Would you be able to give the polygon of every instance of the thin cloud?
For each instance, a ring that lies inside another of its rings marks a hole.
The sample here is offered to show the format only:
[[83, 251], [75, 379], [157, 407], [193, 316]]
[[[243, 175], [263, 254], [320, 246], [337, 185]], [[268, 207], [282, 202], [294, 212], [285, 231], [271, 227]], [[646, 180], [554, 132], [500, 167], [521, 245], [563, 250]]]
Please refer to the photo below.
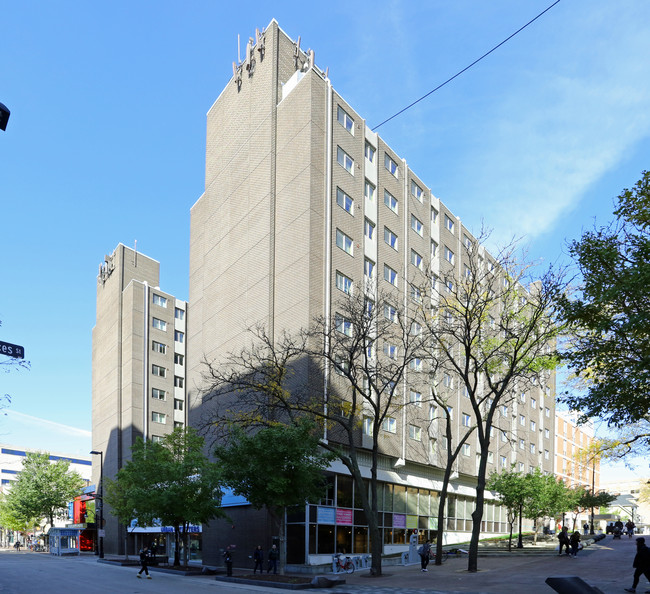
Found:
[[29, 425], [39, 427], [45, 427], [54, 431], [70, 436], [91, 437], [92, 433], [90, 431], [67, 425], [29, 415], [11, 410], [5, 410], [7, 416], [12, 417], [19, 422]]

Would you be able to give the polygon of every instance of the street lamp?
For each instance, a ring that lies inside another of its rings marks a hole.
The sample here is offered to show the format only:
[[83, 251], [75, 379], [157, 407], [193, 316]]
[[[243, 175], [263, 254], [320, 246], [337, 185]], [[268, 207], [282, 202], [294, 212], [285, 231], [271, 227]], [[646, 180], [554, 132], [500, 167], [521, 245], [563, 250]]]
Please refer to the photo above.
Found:
[[99, 451], [91, 450], [90, 454], [100, 456], [100, 467], [99, 490], [99, 496], [95, 498], [99, 501], [99, 526], [97, 530], [98, 540], [98, 552], [100, 560], [104, 558], [103, 535], [103, 451]]

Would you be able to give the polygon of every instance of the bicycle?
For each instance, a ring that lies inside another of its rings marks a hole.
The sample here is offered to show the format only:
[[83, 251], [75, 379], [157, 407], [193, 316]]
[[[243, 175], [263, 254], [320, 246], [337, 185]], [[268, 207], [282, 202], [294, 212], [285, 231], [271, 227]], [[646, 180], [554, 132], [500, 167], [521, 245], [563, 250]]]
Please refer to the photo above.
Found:
[[[441, 562], [442, 563], [446, 562], [449, 556], [448, 552], [443, 550], [443, 551], [440, 558]], [[435, 564], [435, 563], [437, 556], [435, 551], [431, 550], [430, 553], [430, 557], [431, 561]]]
[[336, 573], [343, 572], [350, 574], [354, 573], [355, 568], [353, 563], [350, 557], [346, 556], [344, 562], [342, 559], [341, 554], [335, 554], [336, 562]]

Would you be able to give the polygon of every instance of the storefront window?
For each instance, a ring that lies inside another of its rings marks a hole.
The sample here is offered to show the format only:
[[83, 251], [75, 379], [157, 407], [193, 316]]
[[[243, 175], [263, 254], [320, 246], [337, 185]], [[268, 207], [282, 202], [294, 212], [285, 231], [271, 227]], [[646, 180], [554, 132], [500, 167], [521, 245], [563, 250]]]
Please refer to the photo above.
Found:
[[430, 514], [429, 506], [430, 498], [430, 492], [425, 490], [420, 490], [419, 495], [419, 499], [418, 512], [420, 516], [429, 516]]
[[353, 488], [352, 486], [353, 482], [351, 477], [338, 475], [337, 478], [337, 497], [336, 506], [340, 508], [351, 508], [353, 501]]
[[418, 491], [416, 488], [408, 487], [407, 509], [407, 513], [411, 515], [418, 515]]
[[356, 526], [354, 529], [354, 545], [353, 554], [363, 554], [369, 552], [368, 543], [368, 528]]
[[406, 505], [407, 487], [399, 485], [394, 485], [394, 490], [393, 511], [396, 513], [406, 513]]
[[336, 533], [336, 538], [337, 552], [345, 554], [350, 554], [352, 551], [352, 526], [337, 526]]

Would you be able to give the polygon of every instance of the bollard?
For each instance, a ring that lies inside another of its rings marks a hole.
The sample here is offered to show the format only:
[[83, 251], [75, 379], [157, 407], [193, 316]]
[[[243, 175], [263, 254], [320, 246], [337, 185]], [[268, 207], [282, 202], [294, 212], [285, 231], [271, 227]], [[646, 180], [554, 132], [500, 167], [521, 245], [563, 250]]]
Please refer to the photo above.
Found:
[[550, 587], [560, 594], [604, 594], [600, 589], [589, 585], [579, 577], [575, 576], [559, 576], [555, 577], [548, 577], [545, 581]]

